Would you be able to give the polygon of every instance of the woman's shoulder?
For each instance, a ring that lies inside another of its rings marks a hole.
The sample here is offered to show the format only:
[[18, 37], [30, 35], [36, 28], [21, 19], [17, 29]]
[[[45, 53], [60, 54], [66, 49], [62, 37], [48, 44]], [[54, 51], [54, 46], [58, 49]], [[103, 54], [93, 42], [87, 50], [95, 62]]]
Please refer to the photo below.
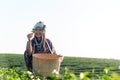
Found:
[[46, 38], [46, 40], [48, 43], [52, 43], [50, 39], [48, 38]]

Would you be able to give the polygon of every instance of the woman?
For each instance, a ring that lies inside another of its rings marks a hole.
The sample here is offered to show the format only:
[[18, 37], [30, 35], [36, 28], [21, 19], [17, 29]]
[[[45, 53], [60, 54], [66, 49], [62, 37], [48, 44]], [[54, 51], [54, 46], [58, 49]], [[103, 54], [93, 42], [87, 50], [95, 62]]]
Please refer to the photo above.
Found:
[[39, 53], [48, 53], [55, 54], [56, 53], [51, 41], [48, 39], [46, 39], [45, 34], [45, 28], [46, 26], [42, 23], [44, 22], [39, 22], [37, 23], [36, 23], [33, 29], [33, 33], [28, 34], [27, 36], [28, 40], [26, 49], [24, 53], [25, 62], [28, 69], [29, 70], [33, 69], [32, 68], [32, 54]]

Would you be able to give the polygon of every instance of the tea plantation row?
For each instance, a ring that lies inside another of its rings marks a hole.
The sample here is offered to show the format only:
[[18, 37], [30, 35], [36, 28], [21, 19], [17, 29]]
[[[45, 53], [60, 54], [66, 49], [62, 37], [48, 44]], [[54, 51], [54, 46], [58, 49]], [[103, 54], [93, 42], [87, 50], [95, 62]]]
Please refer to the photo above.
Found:
[[[116, 68], [113, 70], [119, 73], [120, 73], [119, 69], [120, 67], [120, 60], [112, 59], [95, 58], [91, 58], [79, 57], [71, 57], [65, 56], [63, 61], [61, 65], [60, 71], [61, 75], [63, 73], [63, 69], [66, 67], [71, 70], [71, 71], [77, 75], [79, 75], [80, 72], [88, 71], [92, 71], [92, 69], [96, 69], [95, 70], [96, 73], [100, 73], [103, 69], [103, 68], [108, 67], [112, 67]], [[6, 68], [18, 67], [22, 69], [22, 70], [26, 70], [24, 59], [24, 58], [23, 54], [0, 54], [0, 67], [8, 67]]]

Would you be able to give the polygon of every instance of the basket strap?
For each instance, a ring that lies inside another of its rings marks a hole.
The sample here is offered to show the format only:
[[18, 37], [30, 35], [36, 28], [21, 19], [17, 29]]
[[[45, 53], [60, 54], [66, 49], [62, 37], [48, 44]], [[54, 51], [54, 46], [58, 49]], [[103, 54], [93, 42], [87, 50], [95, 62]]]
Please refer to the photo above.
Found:
[[47, 40], [46, 41], [46, 42], [51, 53], [53, 54], [53, 53], [52, 49], [51, 49], [49, 44]]

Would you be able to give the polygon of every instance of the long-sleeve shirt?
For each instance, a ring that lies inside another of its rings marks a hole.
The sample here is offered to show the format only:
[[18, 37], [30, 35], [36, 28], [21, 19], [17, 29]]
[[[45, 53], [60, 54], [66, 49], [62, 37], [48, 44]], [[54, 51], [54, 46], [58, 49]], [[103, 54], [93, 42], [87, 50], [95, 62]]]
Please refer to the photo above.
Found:
[[[48, 39], [46, 39], [45, 46], [46, 44], [45, 48], [46, 46], [46, 51], [44, 52], [43, 43], [42, 39], [41, 41], [40, 39], [39, 41], [34, 37], [31, 42], [32, 46], [32, 54], [35, 54], [40, 53], [38, 54], [43, 53], [52, 53], [51, 52], [55, 54], [56, 54], [56, 52], [53, 46], [51, 41]], [[24, 53], [24, 57], [26, 65], [28, 69], [32, 69], [32, 55], [29, 55], [27, 48], [26, 49]]]

